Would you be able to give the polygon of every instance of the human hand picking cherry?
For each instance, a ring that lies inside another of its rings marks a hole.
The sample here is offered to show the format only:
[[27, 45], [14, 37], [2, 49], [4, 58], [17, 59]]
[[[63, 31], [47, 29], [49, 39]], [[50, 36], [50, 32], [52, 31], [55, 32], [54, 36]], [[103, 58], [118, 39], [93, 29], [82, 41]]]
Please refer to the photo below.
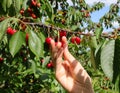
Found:
[[61, 42], [57, 42], [57, 44], [53, 39], [50, 41], [51, 53], [52, 60], [55, 68], [55, 74], [56, 78], [61, 85], [70, 93], [94, 93], [92, 88], [91, 79], [88, 74], [82, 66], [72, 55], [69, 51], [68, 48], [67, 40], [65, 36], [63, 36]]

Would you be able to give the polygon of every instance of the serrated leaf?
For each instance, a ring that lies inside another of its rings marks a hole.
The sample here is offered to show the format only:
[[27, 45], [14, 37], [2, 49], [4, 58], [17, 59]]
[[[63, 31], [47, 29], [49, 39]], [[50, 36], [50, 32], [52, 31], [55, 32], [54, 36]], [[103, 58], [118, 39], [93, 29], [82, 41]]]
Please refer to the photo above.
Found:
[[107, 77], [108, 76], [109, 77], [111, 81], [112, 81], [115, 85], [116, 81], [120, 84], [120, 79], [118, 82], [117, 80], [120, 75], [120, 40], [118, 39], [114, 40], [112, 40], [107, 43], [103, 49], [101, 53], [101, 66], [103, 70]]
[[19, 31], [15, 33], [11, 38], [9, 42], [9, 49], [12, 56], [14, 57], [16, 53], [20, 50], [21, 46], [24, 44], [25, 40], [24, 35], [23, 37], [23, 32]]
[[28, 42], [30, 49], [33, 53], [34, 54], [38, 57], [40, 57], [41, 56], [43, 51], [42, 42], [41, 40], [34, 31], [30, 30], [29, 33], [29, 35], [30, 33]]
[[97, 39], [99, 39], [103, 30], [103, 28], [101, 27], [97, 27], [95, 30], [95, 34]]
[[46, 38], [44, 34], [41, 32], [40, 31], [39, 36], [44, 44], [45, 41], [45, 37]]
[[101, 42], [95, 50], [94, 57], [95, 55], [95, 60], [96, 68], [98, 68], [100, 64], [101, 60], [100, 58], [101, 54], [102, 47], [104, 47], [105, 43], [106, 45], [107, 40], [103, 40], [105, 41]]
[[110, 40], [102, 50], [101, 53], [101, 66], [103, 70], [107, 77], [108, 76], [112, 81], [113, 79], [113, 65], [114, 59], [115, 45], [115, 40]]

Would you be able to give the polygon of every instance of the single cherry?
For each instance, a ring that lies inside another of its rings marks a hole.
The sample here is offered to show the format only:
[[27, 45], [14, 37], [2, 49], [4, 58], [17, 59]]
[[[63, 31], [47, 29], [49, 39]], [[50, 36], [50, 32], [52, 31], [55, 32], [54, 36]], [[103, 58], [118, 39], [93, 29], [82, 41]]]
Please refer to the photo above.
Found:
[[24, 13], [24, 9], [21, 9], [20, 12], [21, 15], [25, 14]]
[[60, 37], [65, 36], [67, 35], [66, 31], [63, 30], [59, 31], [59, 33]]
[[81, 43], [81, 39], [78, 37], [76, 37], [75, 40], [77, 44], [80, 44]]
[[31, 14], [30, 14], [33, 19], [36, 19], [38, 17], [33, 13]]
[[0, 57], [0, 63], [2, 63], [4, 59], [5, 58]]
[[49, 44], [50, 44], [50, 43], [52, 39], [51, 37], [47, 37], [45, 40], [46, 43]]
[[36, 0], [31, 0], [31, 5], [36, 6], [37, 4]]
[[53, 62], [51, 62], [47, 64], [47, 68], [53, 68]]
[[70, 41], [74, 44], [75, 42], [75, 37], [72, 37]]

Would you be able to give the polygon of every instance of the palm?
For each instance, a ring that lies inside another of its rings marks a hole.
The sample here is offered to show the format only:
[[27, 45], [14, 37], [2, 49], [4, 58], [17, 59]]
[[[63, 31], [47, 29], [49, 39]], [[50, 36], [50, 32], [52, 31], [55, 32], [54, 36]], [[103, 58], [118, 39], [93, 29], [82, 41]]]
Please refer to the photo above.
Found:
[[56, 76], [57, 80], [62, 84], [60, 85], [64, 85], [62, 86], [69, 91], [70, 90], [72, 90], [72, 85], [73, 87], [74, 82], [71, 71], [69, 71], [69, 68], [61, 63], [62, 64], [57, 65], [60, 67], [57, 69], [56, 70]]

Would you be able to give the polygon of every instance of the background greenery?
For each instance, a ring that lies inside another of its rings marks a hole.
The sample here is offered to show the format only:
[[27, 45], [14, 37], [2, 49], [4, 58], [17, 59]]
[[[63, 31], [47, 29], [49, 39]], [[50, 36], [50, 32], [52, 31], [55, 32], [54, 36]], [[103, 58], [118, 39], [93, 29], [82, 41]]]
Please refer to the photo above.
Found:
[[[55, 39], [60, 37], [59, 33], [61, 30], [66, 32], [66, 37], [68, 38], [69, 48], [72, 54], [78, 59], [88, 72], [92, 79], [93, 86], [95, 93], [120, 93], [120, 59], [119, 61], [120, 55], [120, 41], [119, 36], [120, 32], [120, 28], [115, 28], [112, 24], [113, 20], [120, 24], [120, 18], [119, 14], [120, 8], [119, 3], [120, 5], [120, 0], [115, 4], [111, 4], [108, 12], [102, 17], [100, 19], [98, 23], [93, 22], [91, 19], [91, 14], [96, 11], [102, 9], [106, 4], [99, 2], [91, 6], [87, 4], [84, 0], [71, 0], [73, 4], [71, 5], [68, 4], [67, 0], [0, 0], [0, 7], [1, 5], [0, 12], [0, 93], [11, 93], [66, 93], [66, 91], [59, 85], [54, 76], [54, 67], [48, 67], [48, 65], [51, 61], [49, 50], [49, 45], [45, 44], [45, 39], [48, 37]], [[75, 36], [78, 36], [81, 40], [81, 44], [75, 44], [71, 43], [70, 39]], [[104, 27], [109, 29], [110, 28], [115, 29], [111, 32], [104, 33], [103, 30]], [[12, 28], [14, 30], [10, 30], [8, 34], [8, 28]], [[14, 33], [11, 31], [15, 30]]]

